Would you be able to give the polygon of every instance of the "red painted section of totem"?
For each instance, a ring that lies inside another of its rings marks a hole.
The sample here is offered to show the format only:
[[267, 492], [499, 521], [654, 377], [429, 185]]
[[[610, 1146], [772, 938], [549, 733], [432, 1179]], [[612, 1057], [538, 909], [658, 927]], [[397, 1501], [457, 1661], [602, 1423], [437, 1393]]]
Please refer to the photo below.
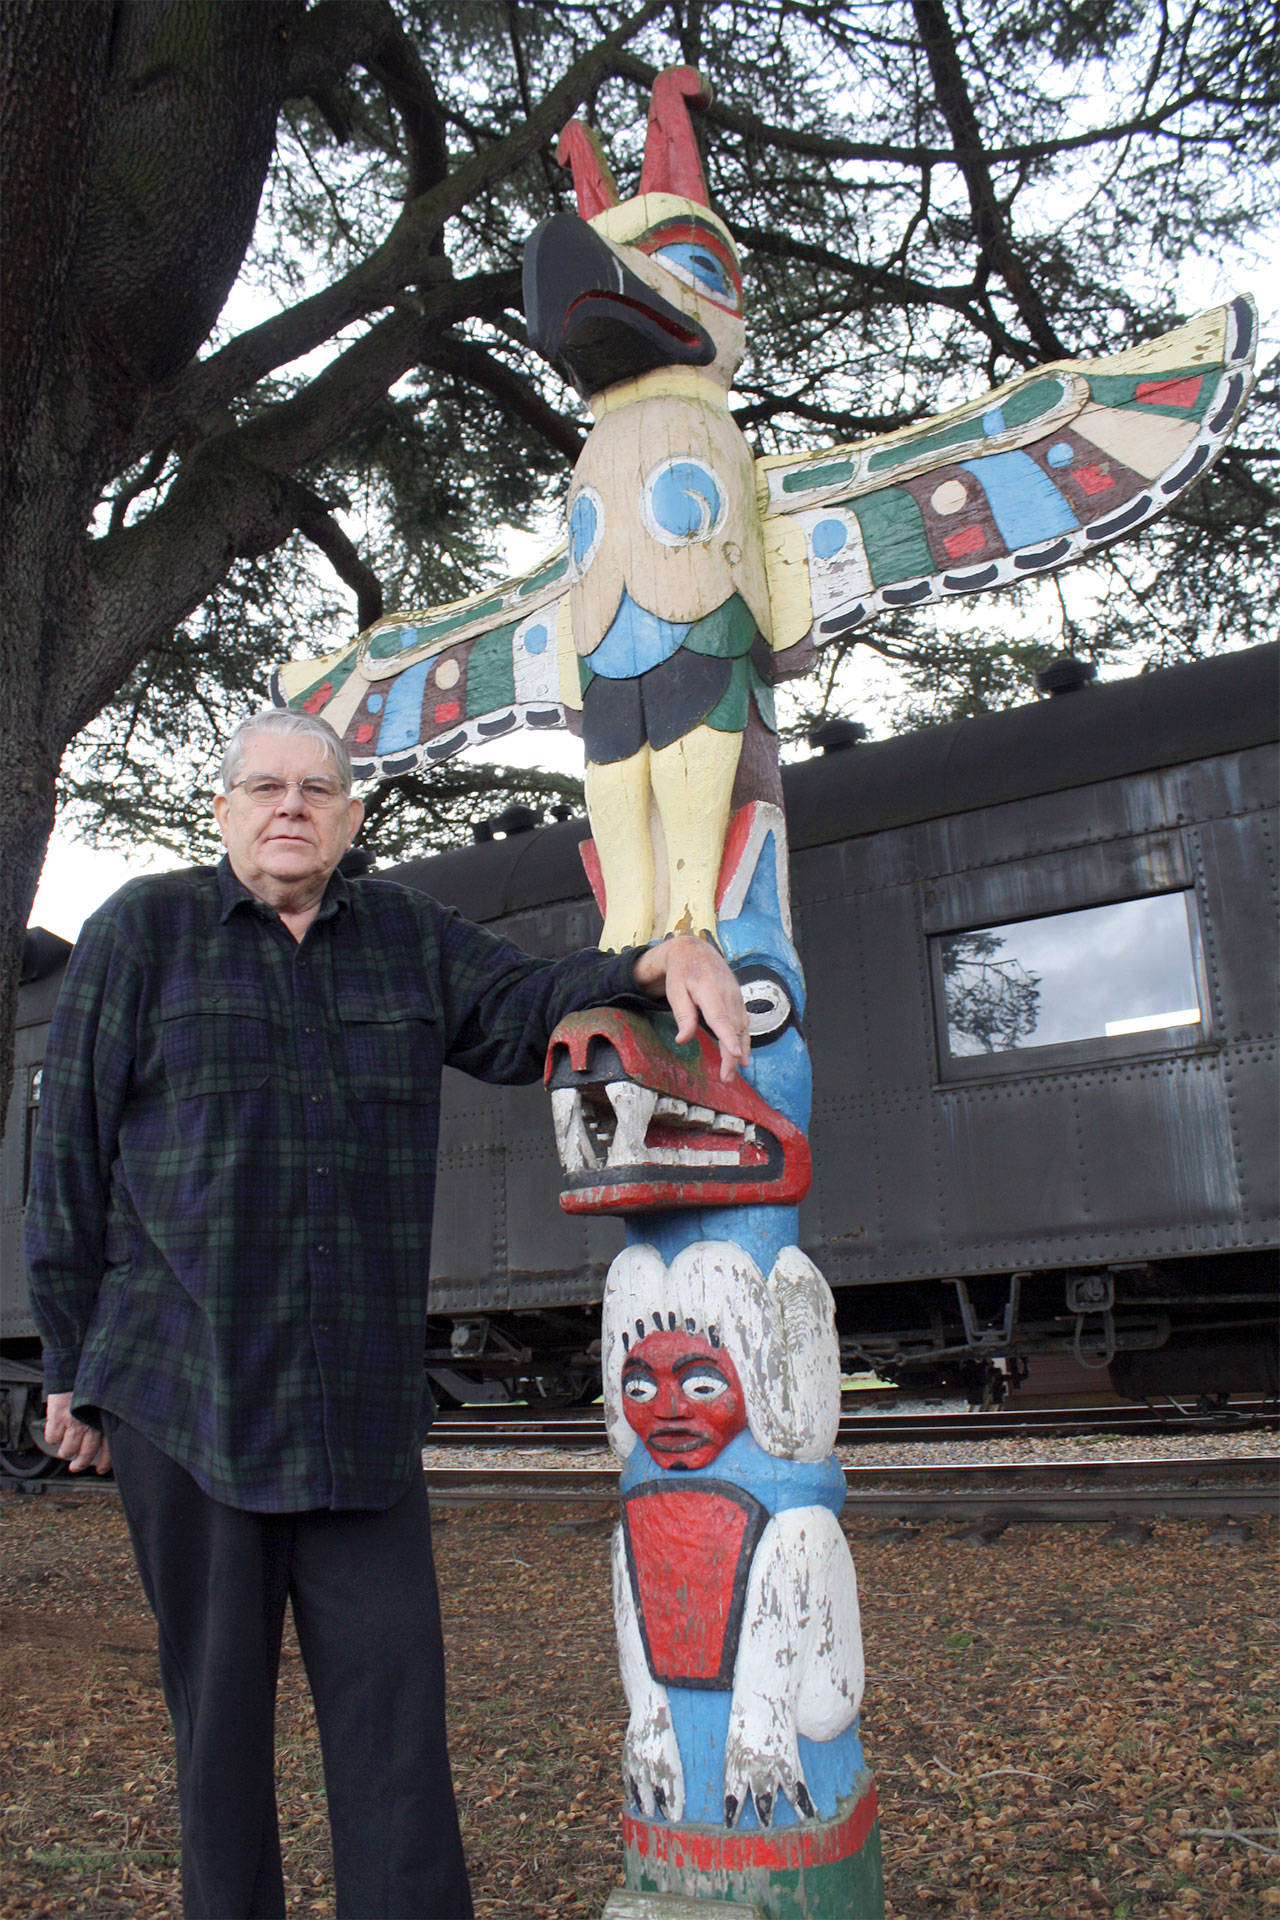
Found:
[[1186, 408], [1194, 405], [1199, 396], [1203, 382], [1203, 376], [1192, 376], [1176, 380], [1150, 381], [1138, 383], [1135, 392], [1135, 399], [1140, 402]]
[[730, 1686], [749, 1567], [760, 1529], [744, 1499], [706, 1488], [664, 1489], [644, 1496], [643, 1488], [624, 1502], [630, 1561], [647, 1656], [654, 1677], [669, 1685]]
[[755, 817], [756, 808], [754, 804], [748, 804], [734, 810], [726, 833], [716, 897], [717, 911], [721, 907], [730, 885], [747, 850]]
[[805, 1823], [787, 1827], [745, 1831], [684, 1828], [648, 1821], [624, 1812], [623, 1829], [625, 1846], [642, 1860], [659, 1862], [679, 1870], [689, 1869], [701, 1874], [744, 1873], [753, 1870], [784, 1872], [829, 1865], [858, 1853], [869, 1837], [878, 1811], [877, 1791], [873, 1783], [839, 1825]]
[[[667, 1049], [646, 1016], [607, 1006], [567, 1016], [555, 1029], [548, 1050], [545, 1078], [549, 1081], [562, 1051], [574, 1072], [587, 1072], [592, 1043], [601, 1038], [614, 1047], [626, 1075], [641, 1086], [740, 1118], [772, 1137], [780, 1149], [771, 1168], [765, 1148], [737, 1137], [738, 1167], [752, 1170], [753, 1179], [730, 1179], [710, 1168], [654, 1167], [648, 1177], [637, 1179], [629, 1169], [601, 1169], [598, 1181], [562, 1190], [560, 1207], [568, 1213], [637, 1212], [660, 1207], [769, 1204], [792, 1205], [804, 1197], [811, 1183], [812, 1167], [808, 1138], [797, 1126], [769, 1104], [739, 1075], [727, 1083], [720, 1081], [718, 1046], [704, 1029], [678, 1054]], [[711, 1131], [703, 1136], [684, 1131], [671, 1135], [671, 1143], [692, 1146], [702, 1143], [723, 1149], [734, 1144], [733, 1137]], [[663, 1139], [660, 1121], [650, 1124], [651, 1142]]]

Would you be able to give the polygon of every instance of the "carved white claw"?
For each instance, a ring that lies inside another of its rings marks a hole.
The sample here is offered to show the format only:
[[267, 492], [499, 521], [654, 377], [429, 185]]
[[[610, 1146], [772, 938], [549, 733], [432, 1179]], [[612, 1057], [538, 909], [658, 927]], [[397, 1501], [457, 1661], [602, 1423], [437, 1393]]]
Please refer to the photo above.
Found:
[[834, 1515], [821, 1507], [784, 1511], [769, 1523], [754, 1556], [744, 1613], [725, 1750], [724, 1787], [727, 1824], [733, 1824], [750, 1794], [762, 1825], [772, 1825], [778, 1794], [784, 1794], [803, 1818], [814, 1813], [799, 1758], [798, 1735], [817, 1740], [831, 1739], [854, 1721], [861, 1698], [864, 1673], [855, 1575], [847, 1546]]
[[683, 1817], [685, 1797], [683, 1771], [666, 1688], [652, 1677], [646, 1661], [626, 1563], [622, 1532], [618, 1527], [613, 1538], [611, 1573], [620, 1672], [631, 1715], [623, 1744], [622, 1767], [625, 1796], [630, 1806], [650, 1817], [662, 1816], [676, 1822]]
[[785, 1796], [802, 1817], [813, 1817], [814, 1808], [805, 1783], [794, 1738], [770, 1741], [768, 1735], [775, 1730], [762, 1727], [759, 1731], [765, 1736], [761, 1744], [752, 1743], [750, 1728], [732, 1728], [726, 1741], [724, 1779], [725, 1825], [735, 1826], [750, 1796], [762, 1827], [771, 1827], [779, 1798]]

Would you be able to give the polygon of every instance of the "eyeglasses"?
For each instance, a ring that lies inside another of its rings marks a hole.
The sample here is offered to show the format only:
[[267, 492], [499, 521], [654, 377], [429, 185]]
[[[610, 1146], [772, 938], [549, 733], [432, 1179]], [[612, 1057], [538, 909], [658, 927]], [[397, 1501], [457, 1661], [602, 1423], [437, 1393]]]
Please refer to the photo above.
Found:
[[308, 806], [319, 809], [333, 808], [348, 799], [347, 791], [338, 779], [315, 776], [294, 780], [264, 775], [250, 775], [231, 782], [232, 789], [241, 788], [250, 805], [267, 807], [278, 805], [295, 786], [302, 801]]

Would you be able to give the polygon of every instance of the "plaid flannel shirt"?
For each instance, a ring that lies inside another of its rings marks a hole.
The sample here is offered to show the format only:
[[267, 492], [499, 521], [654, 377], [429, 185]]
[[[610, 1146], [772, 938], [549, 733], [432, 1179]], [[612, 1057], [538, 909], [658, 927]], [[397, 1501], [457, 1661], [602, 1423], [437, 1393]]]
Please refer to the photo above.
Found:
[[132, 883], [87, 921], [69, 966], [50, 1035], [27, 1229], [27, 1257], [49, 1392], [72, 1390], [80, 1418], [108, 1408], [180, 1463], [215, 1499], [254, 1511], [385, 1507], [405, 1489], [432, 1411], [423, 1368], [428, 1268], [443, 1064], [495, 1082], [536, 1080], [551, 1029], [566, 1012], [633, 995], [632, 953], [539, 962], [426, 897], [384, 880], [332, 877], [318, 916], [301, 943], [239, 883], [226, 863]]

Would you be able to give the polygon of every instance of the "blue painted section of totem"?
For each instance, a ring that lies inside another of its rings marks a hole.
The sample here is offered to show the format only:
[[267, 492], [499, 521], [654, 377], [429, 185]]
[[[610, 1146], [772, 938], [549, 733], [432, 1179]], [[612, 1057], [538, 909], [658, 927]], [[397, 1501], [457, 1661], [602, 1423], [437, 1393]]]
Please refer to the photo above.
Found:
[[[789, 997], [790, 1011], [783, 1025], [765, 1039], [754, 1036], [750, 1062], [741, 1075], [768, 1103], [805, 1133], [811, 1114], [812, 1070], [801, 1026], [805, 1005], [805, 982], [798, 954], [786, 931], [778, 889], [779, 853], [772, 831], [766, 835], [739, 913], [718, 922], [717, 935], [723, 953], [740, 978], [757, 964], [765, 976], [774, 975]], [[668, 1264], [680, 1250], [698, 1241], [733, 1240], [749, 1252], [762, 1272], [768, 1274], [782, 1248], [798, 1242], [798, 1208], [756, 1205], [685, 1209], [626, 1216], [628, 1242], [654, 1244]]]
[[[719, 1784], [723, 1778], [726, 1735], [731, 1711], [730, 1693], [698, 1691], [671, 1686], [667, 1691], [685, 1770], [686, 1796], [682, 1824], [719, 1825], [724, 1821], [723, 1794]], [[797, 1745], [806, 1785], [819, 1819], [833, 1819], [841, 1801], [848, 1797], [865, 1763], [856, 1721], [830, 1742], [819, 1743], [797, 1736]], [[798, 1812], [785, 1796], [780, 1796], [772, 1811], [772, 1828], [792, 1827], [813, 1816]], [[736, 1831], [759, 1831], [762, 1825], [750, 1801], [735, 1820]]]
[[665, 621], [648, 612], [625, 591], [612, 625], [590, 657], [592, 672], [614, 680], [635, 678], [671, 657], [683, 644], [690, 630], [690, 623]]
[[965, 470], [977, 478], [985, 494], [1002, 539], [1010, 550], [1075, 530], [1080, 524], [1067, 501], [1032, 457], [1021, 451], [1008, 451], [958, 463]]

